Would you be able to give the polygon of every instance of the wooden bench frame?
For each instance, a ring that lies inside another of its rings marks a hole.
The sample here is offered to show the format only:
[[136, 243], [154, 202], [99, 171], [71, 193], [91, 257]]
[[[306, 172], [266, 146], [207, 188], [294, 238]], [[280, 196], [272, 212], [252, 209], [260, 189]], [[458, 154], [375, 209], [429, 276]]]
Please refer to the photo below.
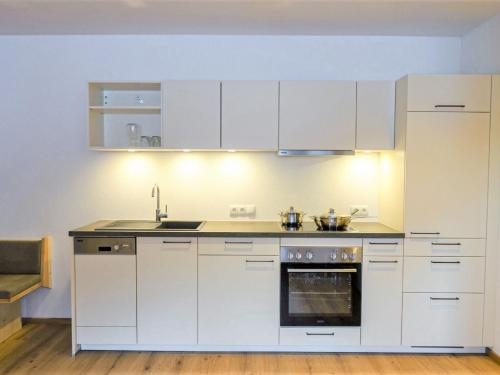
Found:
[[9, 298], [0, 299], [0, 304], [4, 304], [13, 303], [19, 300], [28, 294], [42, 287], [48, 288], [52, 288], [52, 272], [51, 265], [52, 261], [51, 256], [51, 237], [47, 236], [42, 238], [41, 257], [41, 281], [27, 289]]

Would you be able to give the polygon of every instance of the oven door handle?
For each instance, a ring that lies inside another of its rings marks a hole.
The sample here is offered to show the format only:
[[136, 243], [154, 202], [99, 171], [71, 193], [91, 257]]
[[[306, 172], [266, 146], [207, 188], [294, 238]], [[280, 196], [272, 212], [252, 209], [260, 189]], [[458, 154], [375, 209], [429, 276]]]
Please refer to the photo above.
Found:
[[311, 273], [315, 272], [328, 273], [357, 273], [357, 269], [353, 268], [325, 269], [295, 269], [289, 268], [291, 269], [287, 269], [287, 272], [292, 273]]

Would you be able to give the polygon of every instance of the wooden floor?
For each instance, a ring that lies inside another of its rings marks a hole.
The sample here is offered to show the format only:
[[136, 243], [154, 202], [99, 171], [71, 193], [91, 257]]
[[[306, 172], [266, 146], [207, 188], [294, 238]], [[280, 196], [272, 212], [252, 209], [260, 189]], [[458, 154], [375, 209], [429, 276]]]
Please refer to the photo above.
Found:
[[286, 375], [313, 374], [439, 374], [500, 374], [500, 367], [487, 356], [471, 355], [412, 355], [304, 354], [209, 354], [142, 352], [81, 352], [74, 358], [70, 356], [70, 329], [69, 325], [53, 324], [27, 324], [23, 329], [0, 346], [0, 374], [173, 374], [212, 374], [216, 375], [237, 374], [273, 374]]

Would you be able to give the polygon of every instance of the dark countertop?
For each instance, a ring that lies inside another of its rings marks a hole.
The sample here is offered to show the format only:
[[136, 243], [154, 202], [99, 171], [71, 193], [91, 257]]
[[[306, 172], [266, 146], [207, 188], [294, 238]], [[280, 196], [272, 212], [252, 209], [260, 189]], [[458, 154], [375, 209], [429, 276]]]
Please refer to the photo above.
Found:
[[278, 221], [207, 221], [198, 231], [182, 230], [184, 231], [158, 230], [96, 230], [97, 229], [111, 222], [114, 220], [102, 220], [70, 231], [69, 236], [92, 237], [115, 237], [119, 236], [150, 237], [268, 237], [291, 238], [298, 237], [327, 238], [403, 238], [405, 234], [377, 222], [351, 222], [352, 231], [338, 232], [317, 231], [315, 224], [310, 222], [304, 223], [303, 229], [295, 231], [284, 231]]

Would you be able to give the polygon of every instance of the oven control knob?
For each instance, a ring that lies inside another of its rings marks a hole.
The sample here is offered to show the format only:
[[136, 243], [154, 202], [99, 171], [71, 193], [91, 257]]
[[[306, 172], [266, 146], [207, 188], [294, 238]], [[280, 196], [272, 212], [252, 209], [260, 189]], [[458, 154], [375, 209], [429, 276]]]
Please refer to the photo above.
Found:
[[350, 257], [350, 260], [355, 261], [356, 257], [356, 254], [355, 253], [351, 253], [349, 257]]
[[299, 260], [302, 258], [302, 254], [299, 252], [297, 252], [296, 255], [296, 259]]
[[288, 258], [289, 260], [293, 260], [294, 258], [294, 254], [291, 252], [288, 253]]
[[347, 253], [342, 253], [341, 257], [343, 261], [344, 260], [348, 260], [348, 256], [349, 257]]
[[313, 253], [309, 251], [307, 251], [305, 255], [306, 259], [308, 260], [312, 260], [313, 258]]
[[114, 250], [117, 251], [120, 249], [120, 245], [119, 244], [115, 244], [113, 247]]
[[331, 260], [336, 260], [337, 256], [337, 253], [336, 252], [332, 252], [330, 255]]

